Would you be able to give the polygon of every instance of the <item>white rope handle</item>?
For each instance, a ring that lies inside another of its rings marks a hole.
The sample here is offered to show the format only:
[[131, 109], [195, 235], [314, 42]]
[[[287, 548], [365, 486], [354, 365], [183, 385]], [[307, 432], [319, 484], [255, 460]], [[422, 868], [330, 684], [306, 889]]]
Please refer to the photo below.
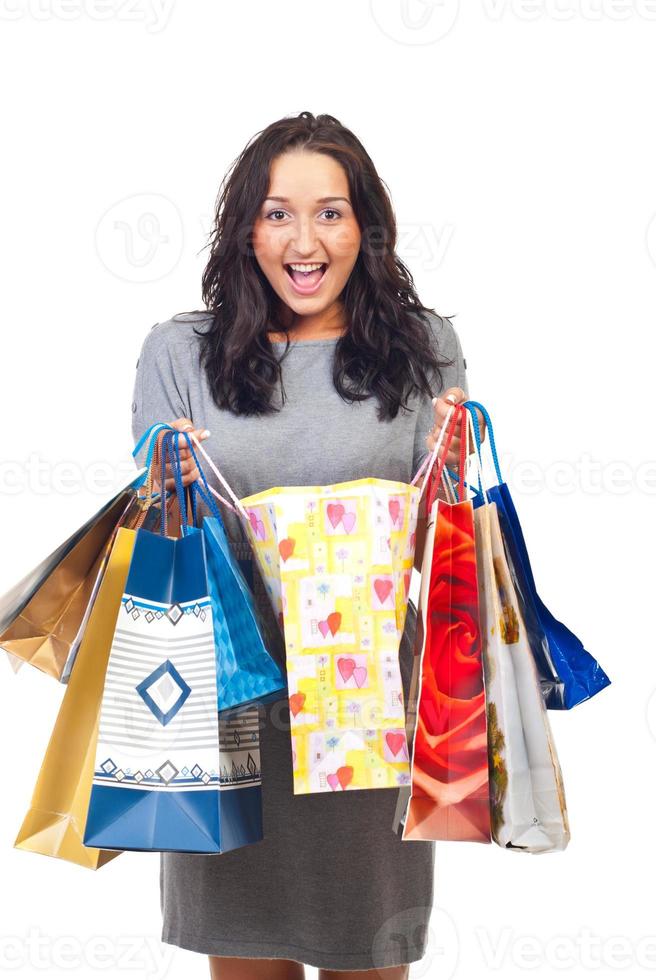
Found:
[[482, 459], [480, 451], [477, 447], [473, 419], [470, 411], [467, 410], [468, 425], [466, 427], [468, 441], [471, 432], [471, 441], [474, 448], [471, 454], [474, 458], [476, 468], [479, 479], [479, 486], [482, 491], [484, 501], [487, 505], [489, 501], [485, 487], [482, 472]]
[[236, 506], [234, 507], [217, 492], [214, 488], [210, 486], [211, 493], [232, 510], [240, 513], [245, 520], [249, 521], [248, 514], [228, 483], [213, 462], [192, 431], [189, 434], [200, 452], [233, 501]]

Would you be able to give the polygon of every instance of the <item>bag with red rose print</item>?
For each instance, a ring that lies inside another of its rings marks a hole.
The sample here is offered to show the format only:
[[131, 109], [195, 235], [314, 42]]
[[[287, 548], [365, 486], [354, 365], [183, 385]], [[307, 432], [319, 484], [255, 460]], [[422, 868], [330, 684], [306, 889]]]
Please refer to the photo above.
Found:
[[[427, 522], [422, 566], [417, 630], [414, 686], [420, 690], [416, 712], [408, 717], [408, 727], [412, 729], [412, 777], [409, 791], [401, 789], [394, 830], [401, 829], [404, 840], [448, 840], [489, 842], [491, 838], [485, 693], [481, 649], [473, 504], [465, 497], [464, 474], [466, 455], [466, 438], [461, 440], [460, 487], [451, 488], [443, 468], [457, 422], [467, 418], [458, 407], [453, 414], [435, 476], [429, 480], [426, 500]], [[449, 503], [436, 498], [441, 477], [453, 500]]]

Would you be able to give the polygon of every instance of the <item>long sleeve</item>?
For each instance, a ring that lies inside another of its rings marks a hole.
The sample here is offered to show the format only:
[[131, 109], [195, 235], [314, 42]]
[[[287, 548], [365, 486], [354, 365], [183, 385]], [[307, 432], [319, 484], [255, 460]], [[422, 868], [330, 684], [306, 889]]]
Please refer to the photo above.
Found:
[[[451, 366], [441, 368], [442, 380], [441, 385], [435, 384], [434, 396], [439, 396], [452, 387], [460, 387], [469, 398], [466, 370], [466, 364], [458, 334], [449, 319], [430, 315], [430, 319], [439, 360], [451, 360]], [[414, 475], [427, 451], [426, 439], [434, 425], [434, 410], [430, 396], [422, 395], [419, 406], [415, 436], [412, 475]]]
[[[175, 332], [176, 324], [167, 321], [153, 326], [143, 342], [136, 367], [132, 406], [132, 434], [135, 445], [144, 432], [155, 422], [170, 422], [183, 416], [190, 417], [188, 393], [188, 381], [185, 368], [185, 348], [177, 340], [181, 331]], [[137, 465], [142, 465], [145, 454], [142, 449]]]

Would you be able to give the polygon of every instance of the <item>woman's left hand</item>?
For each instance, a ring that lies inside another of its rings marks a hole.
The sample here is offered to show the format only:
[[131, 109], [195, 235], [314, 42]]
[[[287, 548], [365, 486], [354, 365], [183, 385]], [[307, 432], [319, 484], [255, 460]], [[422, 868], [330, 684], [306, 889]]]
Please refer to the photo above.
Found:
[[[434, 427], [426, 440], [427, 449], [432, 452], [448, 414], [453, 405], [461, 404], [468, 399], [465, 393], [460, 387], [454, 387], [446, 390], [440, 397], [433, 399], [434, 413]], [[457, 468], [459, 461], [460, 446], [462, 435], [461, 429], [463, 425], [459, 419], [446, 458], [446, 465], [452, 469]], [[477, 410], [482, 441], [485, 437], [485, 421]]]

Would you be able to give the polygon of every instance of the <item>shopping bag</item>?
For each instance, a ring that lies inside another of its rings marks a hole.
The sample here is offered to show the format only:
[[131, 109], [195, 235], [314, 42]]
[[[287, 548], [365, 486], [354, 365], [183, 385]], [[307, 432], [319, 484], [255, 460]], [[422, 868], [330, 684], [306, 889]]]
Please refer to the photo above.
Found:
[[489, 749], [492, 836], [501, 847], [538, 853], [566, 848], [570, 836], [562, 776], [534, 661], [504, 551], [496, 504], [490, 500], [474, 510], [476, 550], [479, 575], [480, 608]]
[[[464, 495], [465, 439], [461, 444], [460, 486], [455, 503], [442, 501], [436, 495], [454, 428], [450, 426], [436, 475], [429, 483], [426, 506], [428, 515], [422, 564], [417, 636], [420, 684], [411, 762], [411, 788], [403, 825], [403, 840], [449, 840], [487, 842], [491, 841], [486, 708], [481, 645], [473, 505]], [[464, 408], [453, 415], [454, 422], [467, 416]]]
[[486, 421], [489, 443], [499, 485], [486, 488], [489, 499], [495, 503], [512, 578], [522, 610], [531, 650], [540, 675], [541, 685], [547, 707], [551, 709], [569, 709], [592, 697], [611, 683], [605, 672], [580, 641], [566, 626], [555, 618], [538, 595], [521, 526], [508, 486], [502, 479], [491, 419], [485, 407], [476, 401], [465, 402], [471, 413], [477, 445], [481, 445], [476, 409], [480, 410]]
[[[257, 618], [252, 592], [241, 564], [232, 553], [220, 512], [213, 498], [201, 464], [186, 433], [168, 434], [163, 443], [162, 481], [167, 461], [171, 463], [176, 482], [180, 479], [179, 491], [175, 496], [184, 495], [185, 513], [191, 516], [192, 525], [199, 521], [199, 500], [203, 501], [209, 513], [202, 516], [202, 528], [205, 539], [209, 594], [211, 599], [217, 671], [218, 711], [223, 711], [267, 702], [279, 696], [287, 684], [280, 667], [266, 648]], [[182, 490], [179, 445], [181, 437], [185, 439], [195, 462], [199, 474], [198, 479]]]
[[0, 636], [0, 647], [18, 660], [29, 663], [60, 681], [70, 654], [80, 643], [85, 616], [113, 531], [128, 505], [130, 490], [137, 484], [137, 476], [105, 505], [90, 520], [0, 600], [0, 616], [3, 626]]
[[193, 442], [232, 499], [219, 498], [241, 516], [270, 599], [284, 634], [289, 697], [294, 794], [396, 787], [408, 781], [409, 769], [399, 651], [405, 620], [414, 556], [419, 486], [371, 477], [324, 486], [275, 487], [239, 500], [198, 441]]
[[98, 868], [118, 855], [119, 851], [103, 850], [82, 843], [92, 781], [100, 707], [105, 673], [111, 642], [128, 571], [135, 535], [133, 530], [120, 528], [117, 532], [104, 576], [79, 649], [76, 666], [66, 690], [41, 768], [30, 806], [16, 839], [15, 846], [20, 849], [63, 859], [93, 869]]
[[64, 683], [68, 680], [94, 600], [100, 586], [117, 526], [134, 526], [145, 518], [151, 498], [139, 498], [139, 489], [145, 484], [153, 457], [154, 437], [160, 426], [155, 426], [146, 434], [151, 440], [145, 466], [80, 528], [0, 600], [0, 646], [8, 654], [15, 669], [17, 663], [27, 662]]
[[218, 710], [242, 707], [250, 703], [263, 703], [281, 694], [287, 684], [280, 667], [267, 650], [258, 623], [252, 595], [238, 561], [232, 554], [221, 516], [204, 516], [202, 526], [206, 547], [209, 593], [211, 598], [217, 668]]
[[85, 844], [103, 848], [218, 853], [261, 840], [261, 778], [256, 710], [218, 723], [217, 685], [211, 600], [208, 591], [204, 535], [200, 529], [187, 524], [183, 492], [177, 499], [182, 513], [181, 538], [168, 537], [163, 513], [163, 534], [141, 529], [136, 532], [135, 546], [113, 638], [105, 681], [92, 789], [84, 837]]

